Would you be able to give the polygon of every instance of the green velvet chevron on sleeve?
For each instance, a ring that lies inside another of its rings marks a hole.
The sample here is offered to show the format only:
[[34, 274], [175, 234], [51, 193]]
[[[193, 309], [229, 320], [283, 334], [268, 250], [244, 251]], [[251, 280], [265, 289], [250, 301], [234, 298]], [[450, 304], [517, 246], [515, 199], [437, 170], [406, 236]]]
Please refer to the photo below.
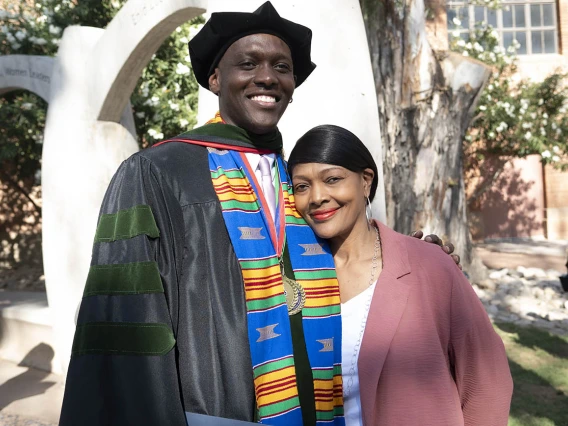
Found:
[[145, 234], [152, 238], [156, 238], [160, 235], [152, 212], [150, 206], [146, 205], [139, 205], [128, 209], [119, 211], [113, 214], [103, 214], [100, 218], [95, 237], [95, 243], [102, 242], [112, 242], [118, 240], [132, 238], [139, 235]]
[[123, 264], [101, 265], [92, 266], [89, 271], [83, 297], [98, 295], [123, 295], [134, 294], [163, 293], [164, 291], [157, 263], [153, 261], [141, 262]]
[[132, 355], [158, 356], [167, 354], [175, 345], [175, 339], [169, 326], [162, 323], [127, 323], [105, 322], [94, 322], [77, 326], [72, 351], [73, 356], [89, 354]]

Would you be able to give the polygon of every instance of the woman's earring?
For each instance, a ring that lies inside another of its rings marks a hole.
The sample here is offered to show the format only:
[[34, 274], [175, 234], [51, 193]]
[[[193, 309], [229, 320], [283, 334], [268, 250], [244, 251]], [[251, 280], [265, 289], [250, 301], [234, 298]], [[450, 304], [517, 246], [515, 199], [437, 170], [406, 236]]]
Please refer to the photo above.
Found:
[[365, 211], [367, 220], [368, 228], [370, 229], [371, 220], [372, 216], [372, 212], [371, 205], [369, 197], [366, 197], [366, 204]]
[[290, 105], [293, 101], [293, 98], [290, 98], [289, 103]]

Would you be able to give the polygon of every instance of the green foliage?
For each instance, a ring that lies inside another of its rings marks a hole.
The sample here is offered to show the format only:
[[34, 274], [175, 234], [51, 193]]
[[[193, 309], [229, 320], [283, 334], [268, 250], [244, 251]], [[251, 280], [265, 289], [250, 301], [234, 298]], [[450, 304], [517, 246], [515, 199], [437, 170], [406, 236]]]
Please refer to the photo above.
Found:
[[517, 72], [516, 42], [505, 51], [499, 44], [498, 34], [490, 27], [478, 26], [470, 35], [468, 42], [455, 36], [452, 42], [452, 49], [489, 65], [493, 68], [493, 72], [481, 96], [474, 119], [466, 135], [465, 151], [481, 162], [488, 155], [504, 158], [523, 157], [533, 154], [539, 154], [543, 162], [564, 169], [568, 168], [568, 118], [566, 114], [568, 103], [568, 90], [564, 84], [565, 74], [553, 73], [540, 82], [536, 82], [520, 79]]
[[[40, 238], [41, 206], [40, 175], [43, 134], [46, 116], [47, 104], [37, 96], [25, 91], [13, 91], [0, 97], [0, 196], [0, 267], [16, 267], [20, 264], [41, 263], [41, 243]], [[204, 21], [201, 17], [178, 27], [165, 41], [144, 70], [131, 97], [136, 129], [140, 146], [145, 147], [166, 136], [174, 136], [192, 128], [196, 122], [198, 87], [190, 68], [187, 41]], [[21, 54], [55, 56], [64, 30], [67, 26], [76, 25], [105, 28], [127, 0], [9, 0], [0, 4], [7, 5], [7, 10], [0, 10], [0, 55]]]
[[[188, 39], [204, 21], [200, 17], [181, 26], [164, 42], [144, 71], [132, 95], [131, 100], [140, 146], [144, 147], [166, 136], [172, 136], [191, 129], [195, 125], [198, 96], [198, 86], [191, 72], [187, 46]], [[0, 10], [0, 54], [56, 55], [63, 31], [69, 24], [105, 28], [126, 0], [36, 0], [28, 2], [19, 2], [8, 6], [8, 10]], [[30, 176], [39, 176], [42, 138], [45, 123], [46, 103], [38, 97], [20, 90], [0, 97], [0, 121], [11, 125], [0, 128], [0, 169], [9, 173], [14, 180], [28, 188], [35, 182], [28, 180]]]
[[[466, 180], [469, 184], [468, 205], [475, 210], [484, 204], [485, 196], [504, 171], [506, 164], [515, 158], [522, 158], [534, 154], [540, 155], [542, 162], [563, 170], [568, 169], [568, 119], [566, 112], [568, 105], [568, 90], [564, 83], [565, 75], [555, 72], [538, 82], [522, 79], [517, 71], [517, 51], [519, 44], [515, 39], [512, 45], [505, 49], [499, 46], [499, 34], [490, 26], [482, 22], [469, 32], [467, 39], [462, 38], [457, 30], [452, 34], [451, 49], [473, 59], [481, 61], [491, 67], [492, 73], [480, 97], [474, 117], [466, 134], [464, 144], [464, 170]], [[453, 24], [458, 28], [462, 25], [458, 18], [454, 18]], [[498, 0], [494, 0], [494, 7], [500, 7]]]

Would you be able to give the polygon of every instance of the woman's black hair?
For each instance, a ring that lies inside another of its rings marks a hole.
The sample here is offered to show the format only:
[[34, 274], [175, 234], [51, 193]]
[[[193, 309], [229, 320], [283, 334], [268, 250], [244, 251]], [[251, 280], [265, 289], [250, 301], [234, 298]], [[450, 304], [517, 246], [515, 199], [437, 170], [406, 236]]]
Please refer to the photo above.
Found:
[[341, 127], [333, 125], [321, 125], [311, 129], [298, 140], [290, 155], [288, 163], [288, 169], [291, 177], [292, 176], [294, 167], [299, 164], [310, 163], [317, 163], [334, 165], [343, 167], [351, 171], [359, 173], [371, 168], [374, 172], [374, 176], [369, 197], [372, 202], [375, 195], [378, 184], [378, 173], [377, 166], [371, 154], [367, 148], [358, 137], [349, 131]]

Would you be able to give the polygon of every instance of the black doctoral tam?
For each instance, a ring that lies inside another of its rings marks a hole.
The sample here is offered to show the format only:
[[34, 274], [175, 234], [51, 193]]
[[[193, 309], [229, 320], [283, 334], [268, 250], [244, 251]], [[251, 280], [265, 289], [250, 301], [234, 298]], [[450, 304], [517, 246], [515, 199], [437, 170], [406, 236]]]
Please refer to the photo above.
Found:
[[263, 33], [275, 35], [283, 40], [291, 50], [296, 78], [296, 87], [300, 86], [317, 66], [311, 60], [311, 47], [312, 31], [306, 27], [280, 17], [280, 16], [269, 0], [252, 13], [234, 12], [221, 12], [213, 13], [208, 21], [199, 32], [189, 43], [189, 52], [194, 73], [199, 84], [209, 90], [208, 78], [213, 74], [216, 67], [228, 48], [239, 39], [249, 35]]

